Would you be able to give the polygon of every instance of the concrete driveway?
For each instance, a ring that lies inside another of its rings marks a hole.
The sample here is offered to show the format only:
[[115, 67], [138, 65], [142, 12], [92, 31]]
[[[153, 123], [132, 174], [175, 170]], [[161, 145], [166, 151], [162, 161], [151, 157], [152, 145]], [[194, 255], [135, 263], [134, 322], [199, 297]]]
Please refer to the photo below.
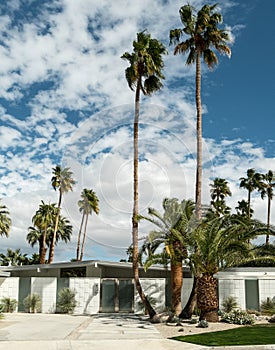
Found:
[[150, 323], [134, 315], [108, 314], [101, 314], [90, 316], [85, 316], [50, 314], [36, 314], [15, 313], [11, 314], [5, 314], [4, 320], [0, 320], [0, 350], [62, 350], [100, 350], [132, 350], [136, 349], [149, 350], [184, 350], [206, 349], [205, 347], [173, 341], [163, 338], [156, 328]]

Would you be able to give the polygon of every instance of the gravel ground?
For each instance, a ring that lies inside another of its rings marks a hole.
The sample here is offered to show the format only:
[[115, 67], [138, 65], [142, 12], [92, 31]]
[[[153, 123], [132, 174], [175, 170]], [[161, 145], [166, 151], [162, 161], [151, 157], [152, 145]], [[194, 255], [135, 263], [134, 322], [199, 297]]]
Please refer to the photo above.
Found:
[[[169, 338], [177, 336], [181, 336], [190, 335], [201, 333], [212, 332], [225, 330], [239, 327], [243, 327], [239, 325], [230, 324], [222, 322], [214, 323], [209, 323], [209, 327], [207, 328], [200, 328], [195, 324], [191, 324], [183, 322], [182, 321], [181, 325], [172, 325], [174, 324], [169, 325], [165, 323], [154, 324], [154, 325], [164, 338]], [[268, 323], [268, 321], [266, 320], [262, 320], [260, 321], [256, 321], [256, 323]]]

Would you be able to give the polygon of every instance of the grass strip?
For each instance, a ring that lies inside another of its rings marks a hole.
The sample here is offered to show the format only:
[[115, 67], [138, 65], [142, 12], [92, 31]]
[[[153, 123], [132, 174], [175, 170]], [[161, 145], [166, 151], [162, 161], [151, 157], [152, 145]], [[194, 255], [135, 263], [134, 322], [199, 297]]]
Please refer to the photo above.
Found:
[[259, 325], [247, 326], [221, 331], [205, 333], [183, 336], [179, 336], [171, 338], [171, 339], [184, 342], [201, 345], [210, 346], [219, 346], [242, 345], [262, 345], [275, 344], [275, 324], [266, 324], [264, 325]]

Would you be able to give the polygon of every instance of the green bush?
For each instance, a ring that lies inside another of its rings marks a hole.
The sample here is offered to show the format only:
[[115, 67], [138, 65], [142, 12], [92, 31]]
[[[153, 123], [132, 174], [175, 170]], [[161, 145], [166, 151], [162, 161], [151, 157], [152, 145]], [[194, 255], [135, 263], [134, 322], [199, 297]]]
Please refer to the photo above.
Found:
[[206, 320], [203, 320], [199, 321], [199, 322], [197, 327], [202, 328], [208, 328], [209, 325], [207, 321]]
[[65, 288], [59, 291], [58, 298], [57, 306], [61, 313], [73, 313], [74, 310], [77, 304], [75, 299], [76, 291], [74, 291], [69, 288]]
[[236, 298], [232, 296], [228, 296], [228, 297], [224, 299], [221, 306], [222, 306], [222, 311], [226, 313], [228, 313], [238, 308], [238, 304]]
[[221, 321], [224, 322], [232, 324], [245, 325], [251, 325], [255, 323], [255, 321], [253, 317], [246, 312], [244, 311], [238, 310], [234, 310], [228, 313], [222, 313]]
[[267, 315], [271, 315], [275, 314], [275, 301], [270, 299], [271, 298], [267, 298], [266, 300], [261, 302], [260, 308], [262, 313]]
[[41, 312], [41, 298], [39, 294], [34, 293], [27, 296], [23, 301], [23, 303], [25, 307], [26, 311], [30, 313]]
[[5, 297], [1, 299], [1, 303], [0, 306], [1, 312], [11, 313], [15, 311], [17, 305], [17, 301], [16, 300], [9, 297]]

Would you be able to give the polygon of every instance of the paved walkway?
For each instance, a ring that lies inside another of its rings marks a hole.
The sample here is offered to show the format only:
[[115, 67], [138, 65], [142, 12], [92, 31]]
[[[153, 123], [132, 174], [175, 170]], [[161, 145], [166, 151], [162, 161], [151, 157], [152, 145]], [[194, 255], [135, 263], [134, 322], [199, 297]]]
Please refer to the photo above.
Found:
[[13, 314], [5, 314], [5, 318], [0, 321], [0, 350], [80, 350], [134, 350], [138, 349], [147, 350], [199, 350], [222, 349], [230, 350], [234, 349], [243, 350], [260, 350], [275, 349], [275, 345], [266, 346], [240, 347], [219, 347], [211, 348], [165, 339], [161, 335], [153, 325], [145, 320], [140, 320], [136, 315], [107, 314], [99, 314], [91, 316], [84, 316], [49, 314], [33, 314], [15, 313]]

